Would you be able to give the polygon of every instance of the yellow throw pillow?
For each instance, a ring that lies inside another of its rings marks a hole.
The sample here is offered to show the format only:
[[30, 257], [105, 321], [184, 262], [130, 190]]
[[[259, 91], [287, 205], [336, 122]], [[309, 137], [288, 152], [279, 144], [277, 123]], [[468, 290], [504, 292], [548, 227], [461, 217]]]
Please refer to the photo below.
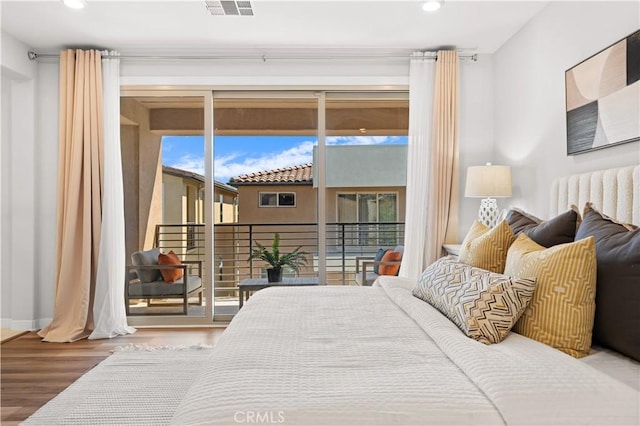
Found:
[[510, 246], [515, 239], [515, 235], [506, 221], [501, 222], [493, 228], [489, 228], [476, 220], [462, 243], [459, 257], [459, 261], [465, 264], [497, 273], [503, 273], [508, 250]]
[[590, 350], [595, 311], [596, 265], [595, 238], [590, 237], [571, 243], [557, 245], [547, 249], [536, 243], [524, 234], [520, 234], [509, 250], [504, 274], [524, 278], [535, 278], [537, 283], [531, 302], [514, 327], [513, 331], [558, 349], [577, 358], [587, 356]]

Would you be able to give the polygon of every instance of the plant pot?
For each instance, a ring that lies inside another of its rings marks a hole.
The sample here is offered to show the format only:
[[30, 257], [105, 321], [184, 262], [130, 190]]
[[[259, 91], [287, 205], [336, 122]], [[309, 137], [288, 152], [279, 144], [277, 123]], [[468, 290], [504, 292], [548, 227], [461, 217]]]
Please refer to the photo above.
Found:
[[267, 270], [267, 274], [268, 282], [270, 283], [277, 282], [281, 282], [282, 280], [282, 268], [268, 268]]

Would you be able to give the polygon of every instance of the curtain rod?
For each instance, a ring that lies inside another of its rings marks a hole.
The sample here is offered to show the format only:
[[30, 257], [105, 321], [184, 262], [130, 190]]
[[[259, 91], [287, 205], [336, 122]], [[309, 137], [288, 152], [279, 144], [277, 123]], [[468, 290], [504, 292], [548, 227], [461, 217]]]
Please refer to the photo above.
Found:
[[[140, 55], [122, 54], [118, 56], [122, 59], [163, 60], [259, 60], [265, 62], [269, 60], [356, 60], [360, 59], [364, 60], [385, 59], [407, 59], [411, 58], [415, 59], [436, 60], [437, 52], [426, 51], [424, 56], [417, 58], [410, 55], [346, 55], [342, 56], [338, 55], [312, 56], [269, 56], [265, 55], [257, 56], [234, 56], [196, 55], [192, 56], [178, 55]], [[42, 54], [32, 51], [28, 51], [27, 53], [29, 60], [48, 59], [59, 59], [59, 54]], [[458, 55], [461, 60], [477, 61], [477, 54]]]

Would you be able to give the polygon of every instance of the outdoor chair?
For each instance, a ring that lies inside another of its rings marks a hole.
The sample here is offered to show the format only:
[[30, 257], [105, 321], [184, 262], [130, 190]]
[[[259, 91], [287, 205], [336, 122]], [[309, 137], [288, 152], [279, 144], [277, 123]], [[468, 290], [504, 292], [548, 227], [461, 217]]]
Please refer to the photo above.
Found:
[[[171, 315], [175, 313], [130, 313], [130, 299], [147, 299], [147, 306], [151, 306], [151, 299], [182, 299], [183, 314], [188, 315], [189, 298], [198, 296], [198, 305], [202, 305], [203, 296], [202, 271], [202, 261], [191, 261], [181, 260], [181, 264], [173, 265], [158, 265], [159, 248], [146, 251], [139, 251], [132, 254], [132, 265], [127, 265], [125, 273], [125, 303], [127, 315], [160, 315], [164, 314]], [[160, 272], [161, 269], [183, 269], [183, 277], [172, 283], [164, 281]], [[192, 275], [190, 269], [197, 267], [197, 275]]]
[[[378, 253], [380, 256], [356, 256], [356, 268], [355, 281], [358, 286], [371, 286], [380, 275], [378, 269], [380, 265], [400, 265], [402, 261], [382, 261], [381, 259], [385, 253], [385, 249], [380, 249]], [[401, 245], [397, 245], [392, 251], [403, 254], [405, 248]]]

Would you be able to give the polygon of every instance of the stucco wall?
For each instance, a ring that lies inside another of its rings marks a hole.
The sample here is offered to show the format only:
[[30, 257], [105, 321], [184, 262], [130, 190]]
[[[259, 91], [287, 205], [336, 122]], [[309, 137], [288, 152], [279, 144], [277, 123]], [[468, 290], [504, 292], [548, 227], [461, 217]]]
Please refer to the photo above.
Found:
[[179, 177], [170, 175], [165, 173], [163, 176], [163, 218], [162, 223], [173, 224], [185, 223], [187, 221], [186, 212], [186, 188], [183, 179]]
[[[162, 223], [162, 175], [161, 152], [161, 137], [149, 131], [149, 111], [133, 99], [129, 98], [121, 98], [121, 115], [127, 118], [128, 122], [136, 123], [137, 134], [131, 129], [121, 136], [121, 145], [129, 152], [135, 149], [136, 144], [138, 150], [137, 155], [138, 163], [134, 165], [131, 159], [123, 159], [123, 172], [125, 185], [137, 181], [137, 199], [125, 198], [125, 217], [129, 220], [127, 215], [130, 203], [137, 202], [138, 230], [138, 249], [149, 249], [153, 247], [155, 226]], [[132, 175], [137, 174], [137, 178]]]
[[[238, 211], [239, 223], [316, 223], [316, 211], [317, 201], [316, 190], [310, 185], [261, 185], [253, 186], [243, 185], [238, 187]], [[294, 192], [296, 195], [296, 207], [259, 207], [259, 192]]]

